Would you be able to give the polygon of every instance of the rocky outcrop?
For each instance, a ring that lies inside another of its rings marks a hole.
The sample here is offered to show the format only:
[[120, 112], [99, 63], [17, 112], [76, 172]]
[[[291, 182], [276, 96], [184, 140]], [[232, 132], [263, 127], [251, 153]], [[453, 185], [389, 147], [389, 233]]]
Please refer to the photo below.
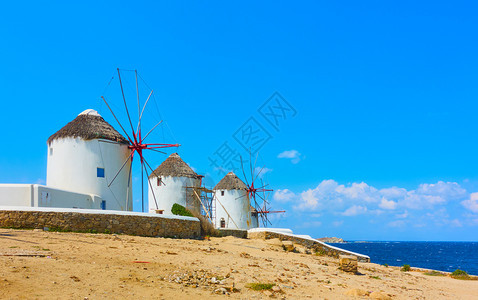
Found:
[[326, 237], [322, 238], [320, 238], [317, 240], [327, 243], [345, 243], [345, 242], [342, 238], [332, 237]]
[[339, 255], [339, 269], [341, 269], [343, 271], [351, 273], [357, 273], [358, 271], [358, 267], [357, 258], [356, 256], [344, 255]]

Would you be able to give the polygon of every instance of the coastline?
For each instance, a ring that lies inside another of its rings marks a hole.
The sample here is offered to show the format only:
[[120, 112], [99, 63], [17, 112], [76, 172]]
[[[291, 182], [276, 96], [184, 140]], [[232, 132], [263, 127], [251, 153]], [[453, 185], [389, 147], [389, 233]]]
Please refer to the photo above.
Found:
[[369, 241], [351, 242], [344, 244], [335, 244], [345, 249], [362, 253], [369, 255], [374, 263], [393, 266], [402, 266], [406, 264], [416, 268], [420, 268], [434, 270], [441, 272], [452, 272], [458, 269], [466, 271], [470, 275], [478, 276], [478, 258], [475, 253], [478, 253], [478, 242], [461, 242], [451, 241], [441, 242], [433, 241], [429, 242], [425, 241]]
[[[169, 299], [173, 297], [203, 299], [231, 297], [239, 299], [250, 298], [308, 299], [349, 299], [356, 296], [379, 299], [407, 299], [411, 298], [440, 299], [458, 298], [463, 299], [473, 299], [478, 293], [478, 281], [459, 280], [444, 276], [427, 276], [421, 271], [401, 272], [399, 267], [387, 267], [372, 263], [358, 263], [359, 276], [338, 270], [338, 258], [303, 253], [299, 247], [297, 252], [285, 252], [279, 240], [243, 239], [228, 237], [199, 240], [141, 237], [122, 235], [68, 233], [25, 230], [0, 229], [0, 266], [0, 288], [7, 299], [19, 297], [45, 299], [77, 298], [88, 299], [107, 298], [150, 298]], [[273, 286], [270, 290], [256, 291], [247, 286], [254, 283], [267, 283]]]

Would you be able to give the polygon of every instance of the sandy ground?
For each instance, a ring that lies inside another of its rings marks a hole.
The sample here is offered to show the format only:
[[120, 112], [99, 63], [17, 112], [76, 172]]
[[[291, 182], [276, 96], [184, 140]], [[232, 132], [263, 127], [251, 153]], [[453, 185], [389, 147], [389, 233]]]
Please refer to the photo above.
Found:
[[[370, 263], [359, 263], [359, 276], [338, 271], [338, 259], [301, 253], [285, 252], [277, 241], [247, 240], [230, 237], [207, 240], [187, 240], [137, 237], [118, 235], [63, 233], [23, 230], [0, 229], [0, 299], [200, 299], [219, 298], [260, 299], [272, 297], [280, 299], [349, 299], [353, 298], [374, 299], [478, 299], [478, 281], [457, 280], [449, 277], [428, 276], [420, 272], [401, 272], [397, 267], [386, 267]], [[256, 282], [277, 284], [273, 291], [255, 291], [248, 288], [247, 284]]]

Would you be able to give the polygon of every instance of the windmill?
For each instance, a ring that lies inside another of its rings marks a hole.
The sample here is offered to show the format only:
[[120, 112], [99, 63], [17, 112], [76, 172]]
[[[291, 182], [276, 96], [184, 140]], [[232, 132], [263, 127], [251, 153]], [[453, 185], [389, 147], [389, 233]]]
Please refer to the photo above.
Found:
[[[260, 153], [257, 153], [255, 160], [253, 165], [252, 162], [252, 155], [251, 151], [248, 151], [250, 157], [249, 162], [250, 172], [250, 176], [249, 180], [244, 168], [244, 164], [241, 155], [241, 166], [247, 188], [247, 194], [250, 200], [252, 206], [260, 218], [263, 225], [265, 227], [272, 224], [268, 218], [268, 214], [273, 213], [283, 213], [286, 211], [276, 211], [270, 210], [270, 204], [269, 199], [271, 192], [274, 190], [267, 187], [270, 185], [268, 183], [264, 184], [264, 181], [262, 177], [260, 177], [265, 168], [266, 167], [256, 167], [258, 157]], [[260, 180], [259, 184], [256, 183]]]
[[[121, 71], [133, 71], [131, 70], [121, 70], [117, 67], [117, 72], [122, 99], [124, 106], [124, 113], [126, 113], [129, 125], [128, 130], [132, 130], [129, 133], [121, 123], [108, 102], [105, 96], [101, 96], [102, 99], [125, 135], [129, 143], [128, 148], [130, 152], [128, 156], [109, 184], [108, 187], [114, 182], [117, 177], [128, 163], [129, 161], [129, 171], [127, 188], [129, 192], [131, 182], [132, 164], [135, 154], [139, 155], [139, 159], [141, 166], [141, 188], [142, 210], [144, 213], [144, 174], [146, 174], [146, 179], [149, 178], [149, 174], [154, 171], [144, 155], [144, 152], [151, 151], [165, 154], [165, 152], [157, 150], [172, 147], [179, 147], [179, 144], [149, 143], [146, 142], [147, 137], [163, 122], [162, 120], [158, 122], [144, 135], [142, 129], [143, 115], [149, 102], [153, 95], [153, 90], [148, 87], [149, 93], [144, 103], [141, 108], [140, 93], [137, 70], [134, 70], [136, 96], [138, 112], [137, 124], [135, 129], [128, 107], [123, 86], [121, 75]], [[130, 193], [126, 193], [126, 204], [132, 199], [128, 199]], [[155, 196], [154, 201], [158, 207]], [[151, 183], [148, 182], [151, 189]], [[144, 82], [140, 75], [140, 79]], [[110, 84], [114, 76], [108, 85]]]

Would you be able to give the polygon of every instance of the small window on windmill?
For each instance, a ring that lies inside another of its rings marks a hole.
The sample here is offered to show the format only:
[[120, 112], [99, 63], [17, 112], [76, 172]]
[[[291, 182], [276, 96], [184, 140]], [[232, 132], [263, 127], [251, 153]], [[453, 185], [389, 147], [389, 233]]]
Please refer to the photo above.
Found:
[[102, 178], [106, 177], [105, 176], [105, 169], [103, 168], [97, 168], [97, 177]]
[[223, 218], [221, 218], [220, 222], [220, 226], [221, 228], [225, 228], [225, 219]]
[[162, 181], [161, 177], [157, 177], [157, 186], [160, 186]]
[[225, 195], [225, 191], [221, 191], [221, 196], [224, 196]]
[[49, 150], [50, 150], [49, 153], [51, 157], [53, 154], [53, 149], [51, 146]]

